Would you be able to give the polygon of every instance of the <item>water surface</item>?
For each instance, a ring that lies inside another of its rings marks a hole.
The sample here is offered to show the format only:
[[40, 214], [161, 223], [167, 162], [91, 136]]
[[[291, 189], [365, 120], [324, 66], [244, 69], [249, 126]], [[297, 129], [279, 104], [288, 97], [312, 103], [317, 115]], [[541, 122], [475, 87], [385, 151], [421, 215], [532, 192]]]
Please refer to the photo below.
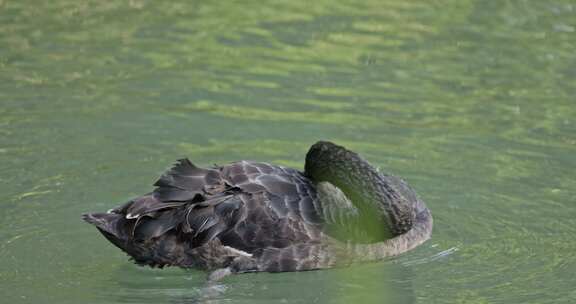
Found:
[[[10, 303], [559, 303], [576, 302], [576, 239], [576, 185], [574, 171], [576, 164], [576, 4], [572, 1], [295, 1], [207, 1], [195, 4], [184, 1], [20, 1], [0, 1], [0, 262], [0, 298]], [[329, 139], [357, 151], [383, 170], [402, 176], [414, 186], [432, 210], [436, 222], [432, 240], [408, 254], [386, 262], [345, 269], [299, 273], [245, 275], [229, 278], [215, 287], [204, 287], [204, 273], [175, 269], [155, 270], [137, 267], [78, 217], [83, 212], [105, 210], [134, 196], [149, 191], [156, 177], [175, 160], [185, 156], [201, 166], [249, 158], [302, 168], [307, 147], [319, 139]]]

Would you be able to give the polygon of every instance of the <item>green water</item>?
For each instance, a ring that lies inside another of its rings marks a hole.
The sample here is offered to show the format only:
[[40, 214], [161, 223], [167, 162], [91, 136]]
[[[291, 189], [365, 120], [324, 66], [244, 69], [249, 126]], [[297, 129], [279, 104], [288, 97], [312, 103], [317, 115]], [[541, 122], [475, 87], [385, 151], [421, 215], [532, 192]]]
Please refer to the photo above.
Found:
[[[576, 303], [576, 174], [576, 1], [428, 1], [182, 1], [19, 1], [0, 0], [0, 298], [7, 303], [522, 303]], [[435, 226], [432, 240], [413, 251], [390, 261], [347, 269], [283, 274], [255, 274], [232, 277], [209, 289], [204, 286], [204, 273], [175, 269], [155, 270], [137, 267], [80, 218], [82, 212], [106, 210], [134, 196], [151, 190], [151, 184], [174, 160], [186, 156], [201, 166], [247, 158], [302, 168], [306, 148], [318, 139], [329, 139], [355, 150], [386, 171], [405, 177], [418, 191], [433, 211]]]

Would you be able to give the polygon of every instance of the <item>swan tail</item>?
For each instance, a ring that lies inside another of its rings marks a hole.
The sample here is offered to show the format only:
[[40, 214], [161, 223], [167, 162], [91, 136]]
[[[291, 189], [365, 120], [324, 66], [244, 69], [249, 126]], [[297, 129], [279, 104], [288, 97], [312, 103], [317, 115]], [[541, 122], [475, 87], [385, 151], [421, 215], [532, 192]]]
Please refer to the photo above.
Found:
[[130, 237], [130, 232], [132, 231], [133, 221], [126, 220], [123, 215], [112, 213], [89, 213], [81, 215], [83, 220], [93, 225], [113, 244], [124, 251], [127, 251], [127, 243]]

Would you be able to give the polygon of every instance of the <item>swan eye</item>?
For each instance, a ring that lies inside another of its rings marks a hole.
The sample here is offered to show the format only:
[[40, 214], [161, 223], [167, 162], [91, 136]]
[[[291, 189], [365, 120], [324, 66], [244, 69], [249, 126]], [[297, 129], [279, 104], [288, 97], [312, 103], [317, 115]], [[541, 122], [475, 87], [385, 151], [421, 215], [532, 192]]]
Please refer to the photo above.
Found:
[[139, 215], [137, 214], [133, 214], [130, 213], [126, 214], [126, 219], [134, 219], [139, 217]]

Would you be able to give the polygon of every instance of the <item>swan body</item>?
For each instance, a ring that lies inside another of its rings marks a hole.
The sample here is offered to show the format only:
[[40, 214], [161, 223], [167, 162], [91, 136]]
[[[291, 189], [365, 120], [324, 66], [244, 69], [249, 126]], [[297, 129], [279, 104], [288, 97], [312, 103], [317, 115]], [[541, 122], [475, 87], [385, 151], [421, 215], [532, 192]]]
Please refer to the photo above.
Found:
[[152, 192], [136, 198], [105, 213], [90, 213], [83, 216], [84, 220], [96, 226], [108, 240], [131, 256], [137, 264], [155, 267], [174, 266], [207, 270], [213, 270], [216, 277], [234, 273], [262, 271], [275, 272], [312, 270], [365, 261], [374, 261], [405, 252], [426, 241], [431, 236], [432, 220], [430, 212], [412, 189], [402, 180], [393, 176], [380, 173], [357, 154], [330, 142], [318, 142], [308, 151], [304, 173], [290, 168], [260, 162], [244, 161], [208, 168], [199, 168], [186, 159], [180, 160], [157, 181]]

